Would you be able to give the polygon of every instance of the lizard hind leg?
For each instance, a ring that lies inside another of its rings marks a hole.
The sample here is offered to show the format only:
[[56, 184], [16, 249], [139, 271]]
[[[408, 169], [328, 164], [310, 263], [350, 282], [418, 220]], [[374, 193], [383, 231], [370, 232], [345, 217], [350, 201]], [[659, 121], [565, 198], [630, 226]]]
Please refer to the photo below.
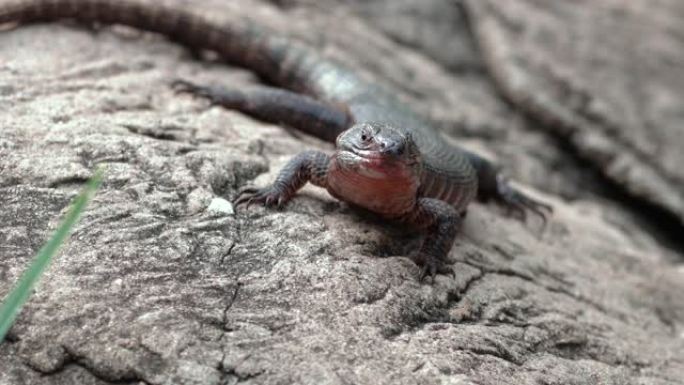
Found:
[[524, 221], [527, 217], [527, 211], [531, 212], [540, 217], [545, 228], [549, 215], [553, 212], [552, 206], [537, 200], [529, 196], [511, 185], [508, 179], [501, 173], [500, 168], [489, 161], [473, 153], [467, 153], [468, 158], [477, 171], [478, 179], [478, 200], [484, 202], [493, 201], [507, 209], [511, 213], [516, 215]]
[[329, 142], [334, 142], [337, 136], [351, 125], [351, 119], [348, 113], [342, 109], [334, 107], [305, 95], [277, 88], [262, 86], [251, 87], [243, 89], [233, 89], [215, 85], [205, 86], [182, 80], [175, 80], [171, 85], [176, 92], [190, 94], [207, 99], [213, 104], [236, 110], [263, 121], [275, 124], [284, 124]]

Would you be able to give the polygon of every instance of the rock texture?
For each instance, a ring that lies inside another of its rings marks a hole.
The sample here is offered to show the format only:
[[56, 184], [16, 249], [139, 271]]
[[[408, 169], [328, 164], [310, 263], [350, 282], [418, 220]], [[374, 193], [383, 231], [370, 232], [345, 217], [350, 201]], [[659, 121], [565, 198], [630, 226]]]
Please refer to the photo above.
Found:
[[[669, 248], [657, 230], [623, 203], [611, 202], [601, 176], [587, 174], [586, 159], [578, 161], [543, 130], [550, 125], [525, 116], [501, 98], [501, 79], [490, 77], [491, 60], [543, 100], [580, 114], [545, 78], [563, 73], [571, 97], [577, 84], [605, 117], [625, 119], [622, 132], [580, 126], [569, 138], [573, 149], [584, 157], [595, 147], [584, 147], [590, 134], [615, 139], [606, 151], [632, 157], [632, 147], [659, 145], [654, 157], [633, 156], [624, 166], [640, 177], [645, 166], [659, 175], [678, 171], [668, 163], [678, 156], [675, 100], [679, 96], [674, 43], [684, 27], [672, 21], [678, 4], [661, 1], [647, 9], [606, 0], [568, 3], [521, 0], [472, 6], [468, 25], [460, 9], [449, 2], [245, 1], [228, 4], [218, 1], [193, 2], [199, 10], [251, 18], [304, 40], [373, 79], [396, 88], [399, 95], [442, 124], [448, 138], [495, 155], [521, 182], [537, 186], [556, 211], [547, 229], [508, 218], [497, 207], [474, 204], [450, 257], [454, 274], [438, 276], [433, 285], [417, 283], [418, 269], [406, 256], [421, 240], [404, 230], [353, 210], [310, 186], [282, 212], [257, 208], [235, 214], [226, 202], [245, 183], [267, 184], [285, 161], [304, 147], [331, 151], [328, 144], [171, 92], [167, 81], [178, 77], [239, 87], [259, 81], [248, 71], [194, 58], [189, 52], [159, 37], [122, 28], [95, 31], [59, 24], [26, 27], [0, 34], [0, 238], [0, 297], [7, 292], [96, 164], [108, 165], [105, 184], [0, 349], [0, 384], [292, 384], [684, 384], [684, 282], [680, 249]], [[598, 35], [622, 48], [638, 33], [662, 30], [672, 39], [656, 40], [651, 50], [671, 53], [671, 61], [633, 55], [643, 51], [602, 50]], [[616, 181], [639, 196], [639, 186], [665, 187], [648, 199], [676, 213], [677, 184], [641, 184], [638, 177]], [[661, 64], [656, 82], [614, 63]], [[594, 61], [568, 51], [574, 38], [580, 51], [601, 53], [605, 61]], [[503, 48], [481, 61], [482, 37]], [[616, 24], [621, 30], [608, 36], [599, 32]], [[622, 88], [632, 80], [650, 87]], [[523, 47], [524, 56], [509, 48], [512, 43]], [[564, 35], [566, 45], [546, 41]], [[442, 51], [435, 41], [452, 41]], [[647, 100], [635, 111], [629, 103]], [[669, 104], [672, 114], [658, 113]], [[477, 29], [472, 41], [469, 25]]]
[[681, 25], [684, 18], [684, 3], [676, 0], [654, 2], [642, 0], [627, 3], [617, 0], [588, 0], [561, 4], [536, 0], [506, 2], [467, 0], [474, 32], [488, 65], [502, 93], [514, 104], [541, 122], [545, 128], [568, 142], [580, 155], [593, 163], [602, 173], [634, 195], [671, 212], [684, 222], [684, 172], [681, 167], [684, 157], [680, 149], [684, 143], [681, 135], [684, 116], [681, 100], [684, 89], [684, 78], [679, 75], [684, 61], [684, 37]]

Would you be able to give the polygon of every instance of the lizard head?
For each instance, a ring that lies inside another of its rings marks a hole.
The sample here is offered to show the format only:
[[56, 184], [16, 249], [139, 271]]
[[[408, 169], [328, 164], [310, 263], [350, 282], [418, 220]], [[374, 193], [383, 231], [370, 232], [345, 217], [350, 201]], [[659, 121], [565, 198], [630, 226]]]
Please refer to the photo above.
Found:
[[395, 178], [417, 180], [420, 174], [422, 164], [419, 149], [410, 135], [386, 123], [364, 122], [353, 126], [339, 135], [336, 141], [337, 152], [335, 158], [339, 166], [348, 170], [354, 171], [368, 178], [377, 179]]

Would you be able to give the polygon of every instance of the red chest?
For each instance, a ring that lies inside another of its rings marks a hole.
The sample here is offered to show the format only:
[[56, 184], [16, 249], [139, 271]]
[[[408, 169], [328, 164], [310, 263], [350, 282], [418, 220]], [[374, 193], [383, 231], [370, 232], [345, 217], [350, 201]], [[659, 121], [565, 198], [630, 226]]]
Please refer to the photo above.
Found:
[[384, 174], [373, 168], [367, 168], [363, 165], [359, 165], [357, 169], [352, 170], [341, 168], [334, 159], [330, 165], [327, 181], [329, 193], [339, 199], [367, 209], [382, 215], [391, 216], [396, 216], [410, 211], [415, 205], [418, 187], [418, 183], [411, 177], [402, 173], [393, 173], [389, 170], [383, 170]]

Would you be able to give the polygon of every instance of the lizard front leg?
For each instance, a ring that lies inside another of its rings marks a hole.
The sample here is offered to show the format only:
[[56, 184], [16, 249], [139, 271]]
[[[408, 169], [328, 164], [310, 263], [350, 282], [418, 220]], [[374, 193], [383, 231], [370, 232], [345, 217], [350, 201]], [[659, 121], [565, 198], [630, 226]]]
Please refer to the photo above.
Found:
[[274, 206], [281, 207], [291, 199], [299, 189], [300, 189], [308, 182], [321, 187], [327, 188], [327, 175], [330, 161], [330, 157], [322, 152], [310, 150], [300, 153], [288, 162], [283, 168], [272, 185], [262, 188], [258, 188], [250, 186], [244, 188], [239, 191], [234, 201], [235, 207], [245, 203], [247, 208], [253, 203], [260, 203], [266, 206]]
[[464, 214], [457, 212], [455, 208], [441, 200], [430, 198], [419, 198], [416, 203], [416, 207], [412, 212], [401, 218], [402, 221], [419, 228], [425, 229], [426, 236], [422, 245], [414, 257], [416, 263], [423, 266], [420, 278], [421, 282], [428, 274], [433, 278], [441, 270], [445, 259], [452, 247], [457, 233], [460, 228]]
[[[346, 129], [351, 120], [348, 114], [344, 111], [304, 95], [276, 88], [261, 86], [244, 89], [232, 89], [219, 86], [204, 86], [177, 79], [172, 85], [176, 91], [192, 94], [206, 98], [214, 104], [239, 111], [264, 121], [279, 124], [285, 124], [325, 140], [334, 141], [338, 134]], [[290, 200], [300, 188], [309, 182], [321, 187], [327, 187], [327, 174], [330, 158], [327, 154], [315, 151], [307, 151], [301, 153], [288, 162], [280, 172], [275, 182], [268, 187], [260, 188], [249, 186], [240, 190], [234, 202], [236, 206], [242, 204], [262, 203], [267, 206], [282, 206]]]

